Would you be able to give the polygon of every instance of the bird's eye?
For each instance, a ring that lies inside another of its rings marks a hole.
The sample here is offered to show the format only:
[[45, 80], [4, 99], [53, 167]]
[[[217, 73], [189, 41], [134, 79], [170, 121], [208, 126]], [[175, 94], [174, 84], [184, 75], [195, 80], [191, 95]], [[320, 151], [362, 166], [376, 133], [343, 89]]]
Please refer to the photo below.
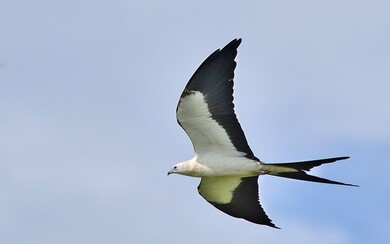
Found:
[[176, 170], [177, 170], [177, 166], [174, 166], [173, 169]]

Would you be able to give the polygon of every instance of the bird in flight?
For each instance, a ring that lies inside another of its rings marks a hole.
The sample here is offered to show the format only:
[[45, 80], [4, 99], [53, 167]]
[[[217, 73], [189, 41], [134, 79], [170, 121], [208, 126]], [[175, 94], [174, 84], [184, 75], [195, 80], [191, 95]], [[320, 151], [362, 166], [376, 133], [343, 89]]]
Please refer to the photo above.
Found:
[[258, 224], [278, 228], [267, 215], [260, 204], [258, 190], [258, 176], [263, 175], [270, 175], [300, 180], [340, 185], [357, 186], [326, 179], [307, 174], [306, 172], [315, 167], [340, 160], [348, 159], [350, 157], [339, 157], [307, 161], [273, 164], [268, 164], [261, 161], [254, 155], [248, 144], [243, 131], [234, 112], [233, 95], [233, 81], [236, 64], [235, 59], [241, 39], [234, 39], [223, 48], [215, 51], [203, 62], [190, 79], [180, 97], [176, 111], [177, 121], [187, 134], [192, 142], [196, 155], [190, 160], [175, 164], [167, 174], [177, 174], [202, 178], [197, 190], [203, 198], [215, 207], [225, 213], [234, 217], [243, 219]]

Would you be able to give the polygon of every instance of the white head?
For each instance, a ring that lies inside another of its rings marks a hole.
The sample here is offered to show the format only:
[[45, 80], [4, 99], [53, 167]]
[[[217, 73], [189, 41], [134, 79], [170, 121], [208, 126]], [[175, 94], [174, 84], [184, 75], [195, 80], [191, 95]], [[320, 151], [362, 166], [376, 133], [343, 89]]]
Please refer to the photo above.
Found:
[[192, 171], [193, 166], [191, 162], [186, 161], [186, 162], [179, 163], [173, 166], [169, 172], [168, 171], [167, 175], [173, 174], [190, 175]]

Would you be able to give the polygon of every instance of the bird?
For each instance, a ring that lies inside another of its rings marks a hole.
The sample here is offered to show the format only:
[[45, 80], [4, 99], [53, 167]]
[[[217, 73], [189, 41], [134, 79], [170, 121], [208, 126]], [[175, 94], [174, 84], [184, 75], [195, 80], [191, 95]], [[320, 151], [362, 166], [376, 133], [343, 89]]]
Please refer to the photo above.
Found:
[[241, 43], [242, 39], [234, 39], [224, 47], [215, 51], [199, 66], [186, 85], [180, 97], [176, 110], [177, 123], [182, 127], [191, 140], [196, 155], [191, 159], [174, 165], [166, 175], [176, 174], [201, 178], [200, 184], [197, 188], [200, 195], [208, 202], [221, 211], [231, 216], [249, 221], [256, 224], [268, 226], [279, 229], [268, 216], [260, 204], [258, 180], [259, 176], [268, 175], [283, 177], [292, 179], [322, 183], [352, 186], [356, 185], [334, 181], [307, 174], [313, 168], [325, 164], [347, 159], [347, 156], [305, 161], [273, 164], [265, 163], [255, 156], [248, 144], [247, 140], [235, 113], [233, 101], [233, 93], [234, 73], [236, 66], [237, 49]]

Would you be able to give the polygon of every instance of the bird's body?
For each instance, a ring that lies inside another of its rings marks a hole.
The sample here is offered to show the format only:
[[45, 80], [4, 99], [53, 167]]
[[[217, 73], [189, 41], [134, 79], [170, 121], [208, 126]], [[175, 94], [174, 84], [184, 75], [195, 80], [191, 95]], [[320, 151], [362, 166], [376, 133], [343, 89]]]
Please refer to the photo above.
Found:
[[241, 156], [233, 155], [230, 156], [226, 155], [221, 156], [217, 153], [211, 153], [207, 155], [202, 155], [202, 157], [196, 156], [190, 160], [186, 161], [182, 163], [183, 167], [188, 167], [184, 174], [188, 176], [196, 177], [200, 177], [239, 176], [244, 177], [260, 175], [262, 166], [259, 162], [254, 161]]
[[341, 157], [307, 161], [277, 164], [267, 164], [262, 162], [254, 155], [247, 142], [243, 131], [235, 115], [233, 100], [233, 81], [236, 64], [234, 60], [237, 54], [237, 49], [242, 39], [235, 39], [223, 48], [212, 53], [198, 68], [187, 84], [180, 98], [177, 108], [177, 121], [186, 132], [190, 138], [196, 154], [194, 158], [175, 165], [167, 174], [173, 173], [202, 178], [198, 190], [200, 195], [217, 208], [233, 217], [242, 218], [254, 223], [266, 225], [277, 228], [268, 217], [260, 205], [258, 198], [258, 177], [265, 174], [301, 180], [323, 183], [346, 185], [351, 185], [306, 174], [311, 168], [324, 164], [349, 158]]

